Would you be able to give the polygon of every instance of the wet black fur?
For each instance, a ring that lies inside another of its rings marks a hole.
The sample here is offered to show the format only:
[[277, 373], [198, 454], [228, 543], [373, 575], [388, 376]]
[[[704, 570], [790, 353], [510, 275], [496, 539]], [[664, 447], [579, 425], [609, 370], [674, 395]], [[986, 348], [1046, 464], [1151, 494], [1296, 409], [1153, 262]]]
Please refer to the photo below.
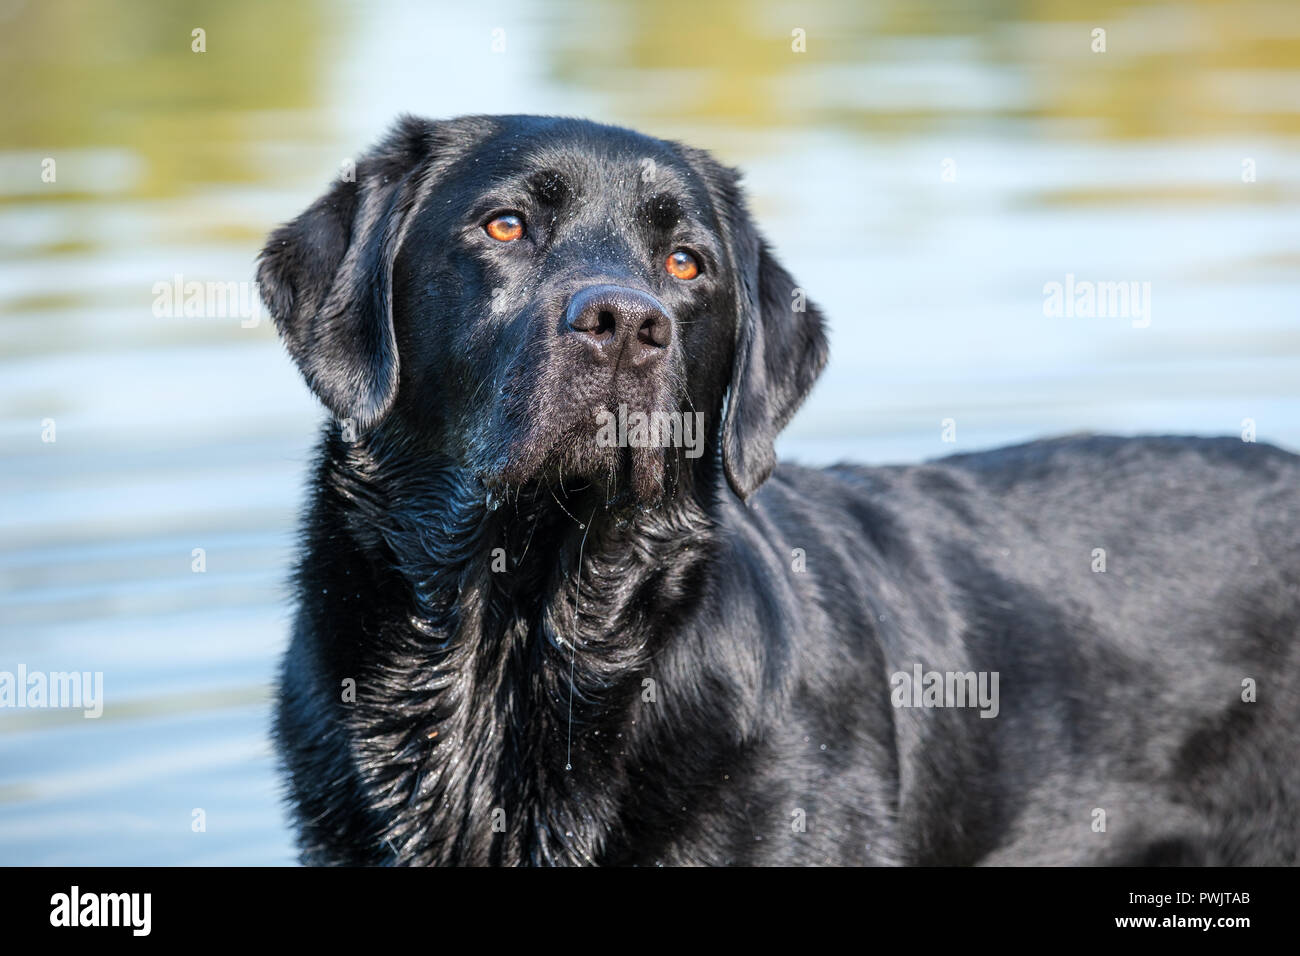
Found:
[[[796, 285], [756, 234], [731, 172], [697, 151], [593, 123], [525, 117], [480, 117], [441, 123], [407, 119], [343, 182], [267, 242], [258, 279], [290, 352], [334, 416], [324, 434], [305, 521], [295, 633], [284, 663], [276, 730], [307, 864], [1296, 863], [1300, 854], [1300, 459], [1267, 445], [1233, 440], [1066, 438], [902, 468], [773, 468], [772, 441], [812, 386], [827, 353], [819, 312], [791, 310]], [[665, 298], [681, 333], [663, 377], [623, 386], [646, 403], [705, 412], [710, 454], [595, 458], [573, 406], [575, 381], [553, 323], [567, 296], [591, 276], [614, 277]], [[889, 677], [919, 662], [926, 670], [999, 671], [1001, 714], [984, 720], [975, 709], [895, 709]], [[519, 181], [541, 237], [529, 249], [489, 249], [463, 221], [482, 193]], [[699, 285], [673, 287], [656, 271], [662, 232], [680, 229], [709, 266]], [[658, 185], [651, 191], [628, 173], [649, 156]], [[616, 202], [658, 190], [649, 214]], [[1092, 571], [1093, 548], [1107, 549], [1106, 573]], [[492, 311], [492, 289], [507, 289], [505, 310]], [[1241, 700], [1245, 678], [1257, 682], [1257, 702]]]

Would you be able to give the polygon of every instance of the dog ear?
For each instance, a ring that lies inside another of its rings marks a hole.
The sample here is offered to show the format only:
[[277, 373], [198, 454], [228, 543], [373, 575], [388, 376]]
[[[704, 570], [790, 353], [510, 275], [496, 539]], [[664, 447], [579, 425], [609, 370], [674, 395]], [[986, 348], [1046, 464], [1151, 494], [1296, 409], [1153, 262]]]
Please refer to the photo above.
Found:
[[707, 163], [705, 175], [721, 218], [736, 275], [737, 327], [722, 435], [722, 461], [729, 486], [744, 501], [768, 478], [776, 463], [774, 440], [805, 399], [826, 362], [828, 349], [823, 316], [777, 259], [758, 232], [744, 202], [737, 173], [696, 150], [690, 150], [698, 168], [702, 159]]
[[356, 164], [355, 175], [334, 183], [330, 190], [297, 218], [275, 230], [260, 254], [257, 275], [259, 290], [287, 348], [312, 390], [338, 419], [352, 419], [359, 431], [368, 429], [384, 417], [393, 404], [398, 384], [399, 363], [392, 314], [392, 271], [405, 223], [416, 202], [421, 172], [432, 158], [435, 123], [404, 116], [385, 140]]

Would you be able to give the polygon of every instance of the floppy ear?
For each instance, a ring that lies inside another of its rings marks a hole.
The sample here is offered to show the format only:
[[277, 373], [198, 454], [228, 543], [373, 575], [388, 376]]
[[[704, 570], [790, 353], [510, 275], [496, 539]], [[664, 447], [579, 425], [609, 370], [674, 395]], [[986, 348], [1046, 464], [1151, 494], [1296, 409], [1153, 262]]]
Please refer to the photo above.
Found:
[[391, 407], [397, 390], [399, 365], [392, 315], [392, 268], [405, 223], [416, 202], [420, 172], [431, 158], [433, 123], [404, 116], [381, 145], [357, 163], [355, 181], [339, 181], [301, 215], [273, 232], [260, 255], [257, 276], [259, 289], [286, 346], [313, 391], [338, 419], [352, 419], [361, 431], [380, 421]]
[[744, 501], [768, 478], [776, 463], [774, 440], [805, 399], [826, 362], [828, 347], [822, 315], [777, 259], [758, 232], [746, 208], [734, 172], [715, 165], [726, 176], [712, 179], [715, 202], [720, 202], [737, 277], [737, 329], [722, 437], [723, 465], [729, 486]]

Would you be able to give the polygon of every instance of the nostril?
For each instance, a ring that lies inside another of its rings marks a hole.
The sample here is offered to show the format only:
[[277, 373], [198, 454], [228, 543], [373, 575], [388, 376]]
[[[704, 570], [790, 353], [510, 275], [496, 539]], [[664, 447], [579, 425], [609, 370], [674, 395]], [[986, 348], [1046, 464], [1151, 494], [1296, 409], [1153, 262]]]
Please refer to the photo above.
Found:
[[658, 313], [654, 313], [646, 317], [642, 322], [637, 333], [638, 340], [647, 345], [662, 348], [669, 344], [671, 336], [671, 325], [666, 316]]
[[598, 342], [604, 342], [613, 336], [617, 327], [617, 320], [614, 311], [596, 306], [590, 306], [581, 310], [573, 318], [568, 321], [569, 328], [576, 332], [580, 332]]
[[602, 340], [610, 337], [614, 334], [616, 327], [616, 321], [614, 313], [610, 311], [602, 310], [598, 315], [595, 327], [588, 332], [594, 337]]

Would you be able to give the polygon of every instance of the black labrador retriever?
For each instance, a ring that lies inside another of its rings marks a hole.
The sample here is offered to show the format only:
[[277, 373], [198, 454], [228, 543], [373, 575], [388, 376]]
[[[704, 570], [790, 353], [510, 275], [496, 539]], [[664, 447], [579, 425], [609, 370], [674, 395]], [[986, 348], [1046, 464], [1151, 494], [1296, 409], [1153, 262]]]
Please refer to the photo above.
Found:
[[509, 115], [436, 122], [409, 117], [300, 217], [274, 232], [260, 257], [259, 286], [289, 351], [333, 417], [325, 430], [305, 521], [295, 632], [284, 664], [276, 729], [307, 864], [1222, 864], [1297, 863], [1300, 841], [1300, 458], [1240, 439], [1069, 437], [910, 467], [806, 469], [775, 463], [773, 441], [808, 393], [828, 356], [822, 317], [754, 228], [733, 172], [698, 150], [587, 121]]

